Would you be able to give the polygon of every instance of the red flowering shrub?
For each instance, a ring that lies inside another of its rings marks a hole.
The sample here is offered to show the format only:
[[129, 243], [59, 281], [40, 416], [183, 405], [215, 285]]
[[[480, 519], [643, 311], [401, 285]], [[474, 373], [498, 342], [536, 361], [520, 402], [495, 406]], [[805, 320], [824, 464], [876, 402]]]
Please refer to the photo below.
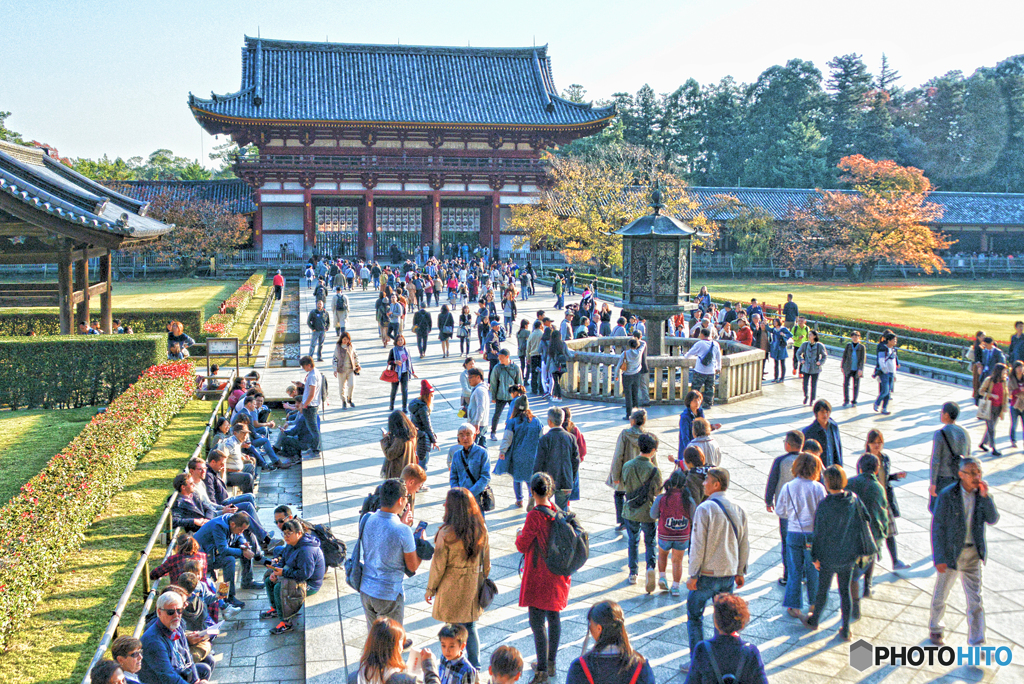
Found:
[[87, 528], [121, 489], [138, 461], [152, 446], [162, 429], [192, 397], [195, 377], [192, 365], [187, 362], [167, 362], [148, 368], [135, 383], [110, 404], [106, 412], [97, 415], [65, 449], [53, 457], [43, 470], [22, 487], [21, 492], [0, 509], [0, 648], [7, 648], [12, 635], [31, 614], [45, 589], [65, 560], [78, 551]]
[[263, 274], [257, 273], [249, 277], [246, 282], [242, 285], [224, 302], [223, 313], [219, 313], [210, 317], [203, 326], [203, 333], [207, 335], [222, 335], [227, 334], [238, 316], [244, 313], [264, 279]]

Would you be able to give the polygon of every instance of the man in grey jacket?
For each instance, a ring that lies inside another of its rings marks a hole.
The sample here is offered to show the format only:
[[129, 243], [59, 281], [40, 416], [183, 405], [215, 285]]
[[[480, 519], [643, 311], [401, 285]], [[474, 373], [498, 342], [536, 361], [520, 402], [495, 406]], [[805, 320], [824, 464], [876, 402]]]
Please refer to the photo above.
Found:
[[969, 435], [965, 429], [956, 424], [960, 411], [959, 405], [954, 402], [947, 402], [942, 405], [939, 419], [944, 426], [933, 434], [933, 441], [929, 472], [929, 510], [932, 510], [936, 498], [941, 490], [957, 481], [961, 458], [969, 457], [971, 452], [971, 441]]
[[[704, 484], [704, 493], [709, 498], [698, 506], [693, 516], [688, 565], [689, 571], [687, 607], [688, 615], [687, 622], [690, 653], [692, 660], [696, 645], [705, 639], [703, 631], [703, 614], [706, 604], [720, 593], [727, 593], [744, 585], [749, 552], [747, 518], [742, 508], [728, 501], [725, 496], [730, 480], [728, 471], [723, 468], [712, 468], [707, 473]], [[688, 672], [688, 663], [681, 668]]]
[[471, 388], [467, 409], [467, 422], [477, 427], [476, 442], [486, 448], [486, 427], [490, 405], [490, 396], [481, 370], [474, 367], [467, 370], [467, 381]]
[[622, 385], [625, 402], [626, 420], [630, 419], [633, 409], [643, 405], [646, 392], [645, 382], [647, 377], [642, 371], [642, 358], [645, 345], [643, 341], [634, 338], [628, 341], [628, 348], [623, 351], [616, 362], [616, 368], [621, 375]]

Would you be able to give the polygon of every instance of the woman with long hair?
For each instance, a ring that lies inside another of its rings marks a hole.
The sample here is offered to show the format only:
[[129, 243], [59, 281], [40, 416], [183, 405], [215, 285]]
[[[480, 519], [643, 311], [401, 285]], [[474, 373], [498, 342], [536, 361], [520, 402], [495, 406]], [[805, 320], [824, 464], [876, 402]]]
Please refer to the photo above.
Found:
[[1024, 361], [1016, 360], [1006, 382], [1009, 395], [1010, 427], [1009, 434], [1012, 448], [1017, 448], [1016, 431], [1016, 425], [1019, 419], [1022, 426], [1022, 438], [1024, 438]]
[[803, 387], [804, 399], [803, 403], [813, 405], [815, 401], [818, 379], [827, 356], [827, 351], [824, 345], [820, 342], [818, 332], [811, 329], [808, 334], [808, 339], [803, 343], [798, 351], [798, 357], [800, 361], [800, 369], [803, 374]]
[[[404, 629], [398, 622], [390, 618], [381, 616], [376, 619], [369, 630], [360, 660], [357, 680], [357, 684], [416, 684], [417, 678], [415, 674], [405, 673], [406, 665], [403, 659], [403, 646], [406, 638]], [[433, 660], [433, 655], [429, 649], [422, 649], [420, 653], [425, 684], [436, 684], [440, 681]]]
[[979, 389], [981, 398], [988, 398], [991, 403], [991, 410], [990, 417], [984, 421], [987, 426], [979, 447], [984, 451], [988, 451], [990, 446], [993, 457], [1003, 455], [997, 449], [995, 441], [996, 437], [996, 424], [1006, 415], [1009, 396], [1007, 390], [1007, 366], [1002, 363], [996, 363], [990, 376], [986, 378]]
[[531, 331], [530, 326], [530, 322], [525, 318], [520, 321], [519, 329], [516, 334], [517, 347], [523, 379], [523, 384], [528, 385], [530, 370], [527, 353], [528, 339]]
[[896, 540], [897, 531], [895, 519], [900, 515], [899, 508], [895, 498], [893, 482], [907, 478], [906, 471], [892, 472], [890, 457], [883, 451], [884, 445], [884, 438], [880, 430], [873, 429], [868, 432], [864, 452], [873, 454], [879, 460], [879, 470], [876, 477], [885, 490], [889, 513], [888, 537], [886, 539], [886, 545], [890, 554], [894, 570], [910, 569], [910, 565], [898, 560]]
[[980, 397], [980, 386], [983, 380], [982, 372], [984, 364], [982, 363], [983, 355], [982, 340], [986, 337], [986, 333], [981, 330], [977, 330], [974, 341], [967, 351], [967, 359], [972, 362], [972, 394], [976, 405]]
[[380, 441], [380, 445], [385, 456], [385, 461], [381, 470], [381, 479], [399, 478], [405, 466], [417, 462], [416, 445], [418, 432], [408, 416], [402, 411], [394, 411], [389, 416], [386, 431], [382, 428], [383, 435]]
[[390, 406], [389, 410], [393, 411], [396, 397], [400, 385], [402, 393], [402, 411], [406, 411], [408, 406], [408, 384], [410, 377], [417, 378], [413, 365], [411, 356], [406, 348], [406, 341], [403, 333], [399, 333], [392, 348], [389, 353], [387, 364], [388, 368], [396, 371], [399, 380], [391, 383], [390, 400]]
[[[429, 457], [429, 450], [438, 449], [437, 438], [432, 426], [431, 418], [433, 397], [435, 389], [430, 382], [424, 379], [421, 382], [420, 395], [409, 404], [409, 416], [413, 425], [417, 430], [417, 442], [416, 451], [419, 465], [426, 470]], [[427, 490], [425, 485], [420, 489]]]
[[794, 478], [785, 484], [779, 493], [775, 509], [776, 514], [787, 521], [787, 530], [785, 546], [785, 575], [788, 579], [784, 596], [783, 605], [790, 616], [800, 618], [802, 606], [801, 587], [806, 584], [808, 605], [812, 606], [816, 597], [819, 574], [810, 557], [810, 548], [814, 538], [814, 521], [818, 506], [828, 494], [820, 481], [822, 464], [818, 457], [809, 453], [801, 453], [796, 457], [791, 468]]
[[593, 605], [587, 613], [588, 633], [595, 643], [593, 647], [570, 665], [565, 684], [624, 684], [629, 681], [638, 684], [654, 684], [655, 677], [649, 662], [632, 648], [626, 629], [624, 612], [618, 603], [607, 599]]
[[353, 397], [355, 376], [361, 369], [356, 351], [349, 332], [345, 331], [338, 338], [332, 361], [334, 372], [334, 377], [339, 379], [339, 394], [342, 401], [342, 408], [346, 408], [346, 404], [354, 407]]
[[433, 604], [432, 618], [444, 623], [462, 624], [468, 631], [467, 658], [474, 668], [480, 669], [479, 642], [476, 623], [483, 611], [478, 602], [479, 588], [490, 572], [490, 554], [486, 524], [475, 497], [467, 489], [459, 487], [449, 490], [446, 496], [442, 524], [435, 538], [435, 550], [431, 563], [425, 598], [428, 604]]
[[515, 541], [516, 549], [524, 554], [519, 606], [528, 608], [529, 622], [534, 639], [537, 659], [536, 673], [530, 684], [545, 684], [550, 681], [556, 669], [555, 661], [560, 639], [560, 612], [566, 608], [571, 581], [570, 577], [555, 575], [549, 570], [543, 557], [554, 521], [553, 514], [557, 509], [553, 503], [555, 484], [551, 476], [543, 471], [534, 474], [530, 482], [534, 505]]
[[231, 421], [225, 416], [219, 416], [214, 423], [214, 430], [211, 436], [208, 451], [210, 452], [217, 450], [222, 441], [230, 435]]
[[612, 328], [611, 324], [612, 316], [612, 310], [608, 302], [603, 302], [600, 311], [600, 319], [599, 336], [606, 337], [611, 335]]
[[567, 369], [567, 355], [568, 349], [563, 340], [560, 331], [553, 329], [551, 334], [551, 338], [548, 346], [547, 355], [545, 360], [550, 370], [552, 381], [551, 396], [553, 400], [558, 400], [562, 399], [562, 394], [560, 384], [560, 379]]
[[454, 318], [447, 303], [441, 307], [437, 322], [439, 333], [439, 338], [441, 345], [443, 358], [448, 358], [450, 353], [450, 340], [454, 333]]
[[494, 470], [495, 474], [508, 474], [512, 476], [516, 508], [522, 508], [523, 504], [522, 483], [528, 484], [533, 473], [533, 469], [540, 438], [544, 427], [541, 421], [535, 417], [530, 408], [528, 399], [523, 395], [514, 401], [511, 416], [506, 422], [502, 441], [499, 447], [499, 455]]
[[[563, 407], [564, 414], [562, 427], [575, 439], [579, 454], [580, 467], [582, 467], [583, 462], [587, 452], [587, 448], [586, 441], [581, 431], [572, 420], [572, 412], [570, 406]], [[579, 474], [577, 471], [572, 491], [569, 497], [569, 501], [576, 501], [580, 500], [580, 487]]]
[[791, 332], [783, 325], [783, 321], [779, 318], [775, 318], [769, 331], [770, 337], [770, 355], [774, 362], [774, 382], [778, 383], [785, 381], [786, 369], [786, 363], [788, 359], [788, 350], [787, 345], [792, 336]]
[[457, 335], [460, 341], [460, 346], [459, 351], [461, 356], [470, 357], [471, 335], [473, 322], [473, 318], [468, 305], [462, 305], [461, 312], [459, 318], [459, 325]]

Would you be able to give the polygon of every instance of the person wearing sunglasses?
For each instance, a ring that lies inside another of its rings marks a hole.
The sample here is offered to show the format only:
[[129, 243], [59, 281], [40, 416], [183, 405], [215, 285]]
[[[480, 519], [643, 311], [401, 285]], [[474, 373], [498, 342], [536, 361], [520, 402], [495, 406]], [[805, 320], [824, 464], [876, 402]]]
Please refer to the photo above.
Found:
[[144, 656], [138, 679], [147, 684], [208, 684], [208, 680], [212, 673], [212, 666], [206, 662], [195, 663], [189, 651], [189, 645], [182, 619], [184, 608], [184, 599], [178, 593], [171, 591], [160, 595], [157, 600], [156, 618], [144, 632], [141, 642]]
[[124, 680], [128, 683], [139, 683], [138, 673], [142, 665], [142, 641], [129, 635], [122, 635], [114, 640], [111, 646], [111, 653], [114, 659], [120, 666], [124, 674]]

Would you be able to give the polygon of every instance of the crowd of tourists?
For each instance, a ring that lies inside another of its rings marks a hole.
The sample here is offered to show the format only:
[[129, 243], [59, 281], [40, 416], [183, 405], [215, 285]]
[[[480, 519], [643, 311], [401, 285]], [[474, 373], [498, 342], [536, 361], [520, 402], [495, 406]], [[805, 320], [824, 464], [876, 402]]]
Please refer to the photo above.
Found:
[[[829, 352], [790, 297], [777, 318], [757, 303], [716, 305], [703, 287], [694, 312], [666, 321], [668, 334], [695, 338], [685, 355], [695, 360], [674, 454], [649, 429], [646, 342], [648, 321], [627, 312], [618, 317], [583, 283], [578, 302], [564, 302], [578, 290], [572, 269], [556, 277], [551, 285], [559, 322], [540, 309], [531, 322], [517, 309], [540, 285], [532, 267], [455, 252], [393, 266], [339, 260], [311, 263], [304, 275], [317, 303], [307, 319], [314, 341], [301, 361], [306, 377], [288, 389], [293, 398], [276, 439], [256, 378], [241, 378], [232, 389], [233, 416], [217, 425], [217, 438], [207, 458], [191, 460], [187, 472], [175, 478], [174, 523], [184, 531], [172, 556], [153, 573], [172, 580], [140, 644], [118, 640], [114, 664], [145, 682], [200, 682], [210, 676], [212, 639], [195, 635], [243, 603], [235, 596], [236, 566], [241, 566], [241, 587], [265, 589], [269, 605], [260, 615], [277, 623], [271, 634], [289, 632], [304, 598], [318, 590], [326, 567], [319, 536], [284, 505], [274, 512], [283, 541], [261, 528], [250, 492], [260, 471], [286, 467], [320, 452], [318, 406], [327, 398], [317, 366], [333, 312], [337, 337], [332, 362], [343, 409], [353, 405], [353, 387], [362, 367], [348, 325], [350, 290], [375, 288], [373, 311], [387, 359], [381, 379], [390, 384], [390, 412], [381, 435], [381, 483], [362, 501], [356, 543], [350, 544], [346, 580], [360, 596], [368, 635], [353, 681], [359, 684], [470, 683], [519, 681], [528, 668], [530, 683], [556, 681], [562, 622], [574, 573], [587, 557], [586, 526], [571, 510], [581, 496], [580, 469], [589, 447], [560, 391], [571, 339], [593, 336], [621, 338], [623, 349], [611, 372], [622, 383], [627, 426], [617, 436], [607, 480], [618, 531], [626, 534], [627, 584], [687, 600], [687, 682], [767, 682], [760, 650], [740, 636], [751, 615], [740, 591], [749, 572], [749, 513], [730, 498], [730, 457], [718, 439], [729, 428], [711, 419], [725, 341], [764, 349], [776, 382], [800, 378], [810, 423], [788, 431], [765, 479], [765, 514], [777, 516], [781, 546], [782, 615], [817, 630], [827, 610], [834, 577], [840, 604], [839, 638], [849, 642], [885, 547], [895, 571], [910, 568], [898, 555], [896, 491], [907, 473], [894, 468], [881, 430], [870, 430], [863, 445], [845, 446], [830, 402], [818, 396], [818, 376], [830, 362]], [[932, 644], [945, 643], [945, 603], [956, 580], [961, 578], [968, 604], [968, 644], [985, 643], [985, 625], [981, 591], [987, 526], [998, 522], [998, 513], [954, 401], [942, 407], [929, 470], [932, 560], [937, 571], [927, 631]], [[498, 646], [483, 662], [477, 625], [494, 596], [487, 514], [505, 503], [526, 510], [514, 542], [523, 557], [518, 605], [525, 609], [535, 646], [531, 664], [513, 646]], [[561, 672], [568, 684], [654, 683], [652, 663], [630, 645], [625, 612], [615, 601], [599, 601], [587, 610], [589, 646]], [[980, 332], [974, 351], [975, 397], [992, 408], [981, 449], [995, 453], [995, 423], [1009, 411], [1012, 433], [1024, 406], [1024, 324], [1019, 324], [1006, 360], [989, 337]], [[407, 316], [422, 360], [436, 331], [441, 358], [449, 358], [451, 338], [459, 338], [462, 423], [453, 446], [444, 445], [432, 423], [435, 384], [418, 376], [404, 336]], [[860, 333], [852, 333], [837, 365], [846, 406], [856, 406], [865, 370], [879, 382], [873, 409], [887, 416], [899, 365], [897, 336], [886, 330], [871, 353]], [[427, 572], [425, 598], [438, 625], [439, 654], [416, 648], [405, 632], [407, 577]], [[429, 490], [427, 470], [432, 452], [444, 447], [448, 460], [441, 527], [428, 538], [426, 521], [416, 519], [416, 496]], [[502, 473], [512, 475], [510, 493], [491, 487]], [[261, 582], [253, 576], [252, 562], [270, 562]], [[703, 628], [707, 604], [713, 604], [713, 631]], [[203, 622], [189, 621], [193, 606], [205, 609]], [[408, 383], [416, 378], [420, 389], [410, 401]]]

